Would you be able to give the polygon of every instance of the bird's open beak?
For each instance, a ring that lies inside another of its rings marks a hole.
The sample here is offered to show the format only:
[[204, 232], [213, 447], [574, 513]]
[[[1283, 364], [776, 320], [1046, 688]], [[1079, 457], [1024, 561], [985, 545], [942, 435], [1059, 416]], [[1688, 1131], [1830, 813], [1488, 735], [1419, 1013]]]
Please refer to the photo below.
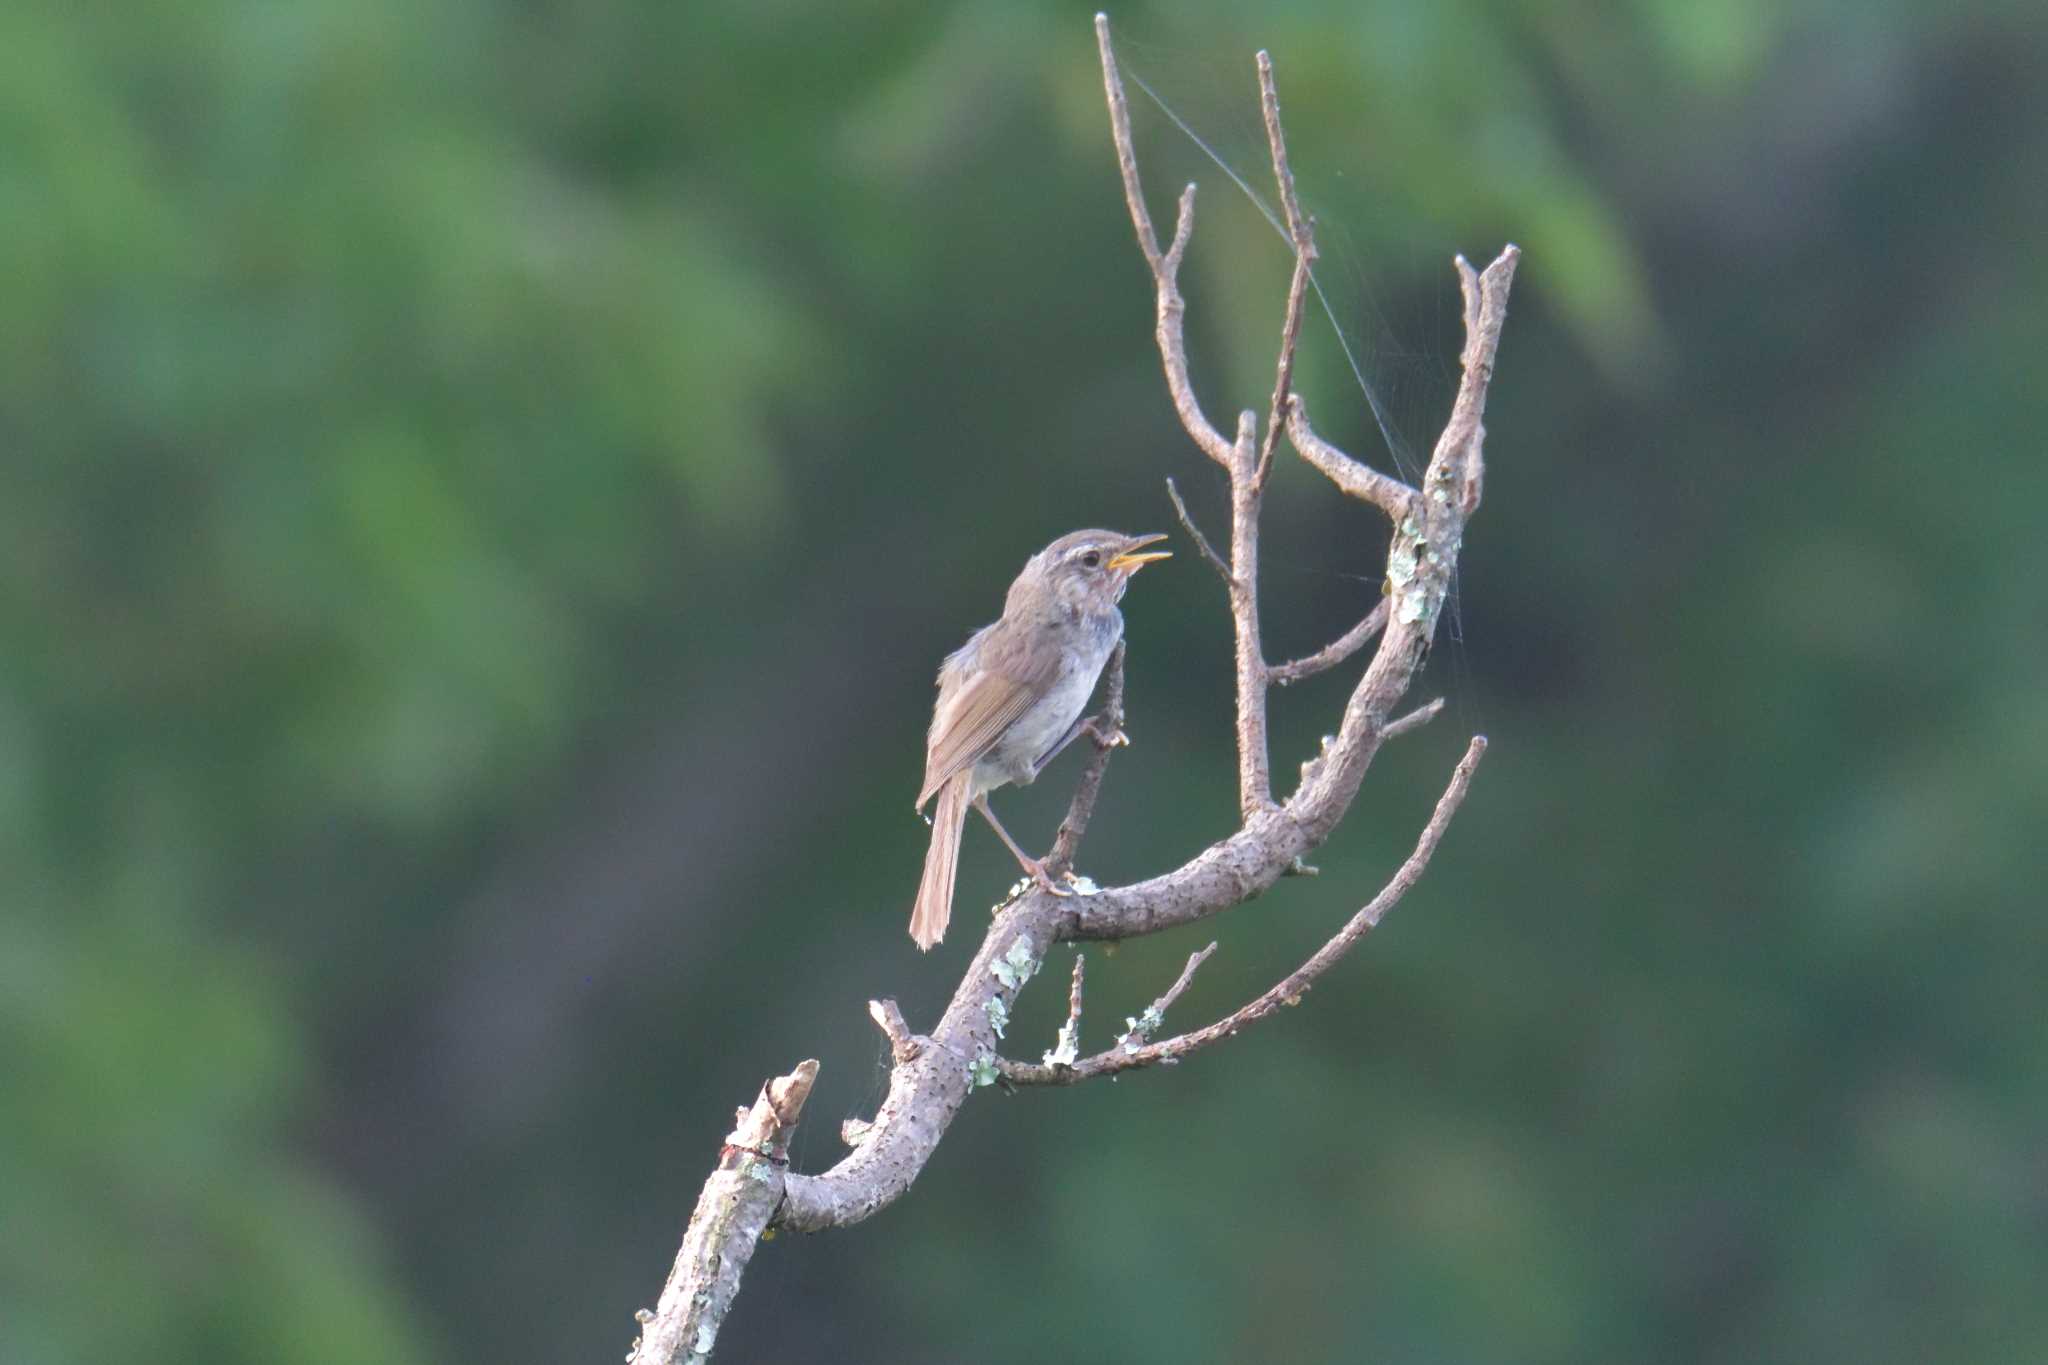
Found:
[[1154, 533], [1133, 538], [1124, 549], [1109, 560], [1106, 567], [1133, 574], [1147, 563], [1172, 557], [1170, 551], [1139, 552], [1145, 546], [1157, 543], [1167, 538], [1164, 533]]

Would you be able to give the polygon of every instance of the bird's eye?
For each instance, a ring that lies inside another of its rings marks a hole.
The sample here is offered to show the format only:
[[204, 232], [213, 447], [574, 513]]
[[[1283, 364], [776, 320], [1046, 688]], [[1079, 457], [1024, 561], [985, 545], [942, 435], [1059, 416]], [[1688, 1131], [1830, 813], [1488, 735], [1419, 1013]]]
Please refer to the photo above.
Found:
[[1101, 553], [1091, 548], [1080, 557], [1080, 562], [1086, 567], [1092, 569], [1099, 567], [1101, 563]]

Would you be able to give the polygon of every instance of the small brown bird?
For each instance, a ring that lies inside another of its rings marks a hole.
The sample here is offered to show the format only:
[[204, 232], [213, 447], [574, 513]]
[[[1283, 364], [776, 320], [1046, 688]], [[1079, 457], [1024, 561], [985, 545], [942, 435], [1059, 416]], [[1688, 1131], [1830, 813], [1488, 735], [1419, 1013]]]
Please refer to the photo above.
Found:
[[1084, 728], [1082, 713], [1104, 666], [1124, 631], [1118, 605], [1136, 570], [1171, 553], [1143, 549], [1166, 538], [1160, 534], [1132, 536], [1105, 530], [1081, 530], [1062, 537], [1031, 558], [1009, 590], [1002, 619], [978, 631], [941, 665], [923, 785], [915, 809], [937, 797], [931, 841], [909, 929], [921, 951], [940, 941], [949, 921], [961, 835], [968, 807], [977, 808], [1030, 876], [1054, 894], [1068, 894], [1008, 835], [987, 804], [986, 793], [1007, 784], [1027, 785]]

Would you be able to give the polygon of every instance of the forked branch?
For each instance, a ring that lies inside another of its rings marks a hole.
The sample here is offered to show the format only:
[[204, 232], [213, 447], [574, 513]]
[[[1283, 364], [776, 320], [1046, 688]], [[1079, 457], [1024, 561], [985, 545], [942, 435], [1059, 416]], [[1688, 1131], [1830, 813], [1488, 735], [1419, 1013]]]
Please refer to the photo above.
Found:
[[[1276, 1012], [1280, 1007], [1297, 1005], [1314, 982], [1363, 939], [1420, 879], [1470, 786], [1472, 776], [1487, 746], [1484, 737], [1474, 737], [1410, 854], [1383, 889], [1296, 971], [1243, 1007], [1205, 1027], [1155, 1043], [1145, 1041], [1144, 1031], [1135, 1027], [1109, 1049], [1068, 1065], [1030, 1065], [1006, 1061], [1001, 1064], [1002, 1077], [1014, 1085], [1065, 1085], [1094, 1077], [1157, 1065], [1171, 1065], [1203, 1047], [1238, 1034], [1245, 1027]], [[1215, 949], [1214, 943], [1192, 958], [1176, 983], [1145, 1016], [1156, 1021], [1186, 987], [1200, 961]]]
[[1106, 16], [1098, 15], [1095, 24], [1114, 141], [1126, 204], [1155, 287], [1156, 336], [1172, 401], [1187, 433], [1209, 457], [1229, 469], [1233, 445], [1203, 415], [1188, 374], [1184, 333], [1185, 304], [1178, 287], [1178, 271], [1193, 229], [1196, 186], [1190, 182], [1180, 196], [1172, 245], [1162, 252], [1145, 202], [1132, 139], [1128, 106], [1109, 36]]
[[[1152, 1036], [1215, 944], [1193, 955], [1177, 981], [1104, 1052], [1080, 1058], [1082, 960], [1074, 960], [1067, 1024], [1042, 1066], [1003, 1061], [996, 1050], [1013, 1002], [1055, 943], [1125, 939], [1212, 917], [1259, 895], [1290, 873], [1311, 871], [1303, 861], [1341, 822], [1379, 746], [1433, 718], [1441, 700], [1396, 716], [1428, 648], [1483, 481], [1483, 412], [1518, 252], [1511, 245], [1482, 273], [1458, 258], [1466, 332], [1459, 392], [1419, 490], [1380, 474], [1316, 437], [1292, 384], [1304, 302], [1315, 258], [1312, 227], [1297, 204], [1270, 59], [1259, 53], [1259, 88], [1273, 166], [1294, 258], [1266, 422], [1244, 409], [1229, 440], [1204, 417], [1188, 376], [1178, 272], [1192, 237], [1195, 187], [1182, 191], [1171, 242], [1162, 250], [1144, 201], [1127, 106], [1106, 19], [1095, 21], [1112, 136], [1127, 209], [1154, 285], [1155, 337], [1168, 390], [1186, 434], [1231, 480], [1231, 536], [1227, 560], [1181, 517], [1227, 584], [1234, 631], [1240, 828], [1169, 872], [1142, 882], [1058, 898], [1031, 887], [1001, 908], [930, 1035], [915, 1034], [891, 1000], [870, 1005], [892, 1053], [889, 1091], [871, 1121], [844, 1126], [851, 1153], [819, 1176], [787, 1172], [787, 1143], [817, 1070], [812, 1061], [768, 1085], [734, 1130], [702, 1192], [659, 1307], [646, 1313], [632, 1359], [642, 1365], [702, 1360], [711, 1350], [750, 1255], [765, 1230], [816, 1231], [859, 1223], [909, 1190], [971, 1091], [990, 1084], [1056, 1084], [1179, 1060], [1300, 999], [1420, 878], [1466, 792], [1486, 741], [1475, 737], [1412, 852], [1383, 889], [1305, 964], [1255, 1000], [1208, 1026], [1155, 1042]], [[1258, 541], [1262, 494], [1280, 433], [1345, 492], [1378, 506], [1394, 523], [1381, 605], [1338, 640], [1301, 660], [1271, 666], [1261, 654], [1258, 607]], [[1277, 803], [1271, 793], [1266, 716], [1267, 689], [1336, 667], [1377, 638], [1377, 647], [1321, 751], [1306, 761], [1294, 793]], [[1068, 868], [1097, 802], [1112, 745], [1103, 742], [1089, 761], [1049, 858]], [[1122, 654], [1110, 668], [1097, 737], [1121, 734]]]

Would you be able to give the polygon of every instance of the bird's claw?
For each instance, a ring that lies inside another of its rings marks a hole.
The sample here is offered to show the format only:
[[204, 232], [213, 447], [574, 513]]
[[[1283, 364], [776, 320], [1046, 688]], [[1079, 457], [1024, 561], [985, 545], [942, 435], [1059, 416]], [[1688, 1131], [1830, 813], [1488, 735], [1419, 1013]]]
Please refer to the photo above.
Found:
[[1110, 727], [1106, 729], [1093, 718], [1084, 723], [1084, 729], [1091, 737], [1099, 749], [1109, 749], [1129, 746], [1131, 742], [1126, 732], [1120, 727]]
[[1071, 897], [1074, 891], [1053, 877], [1042, 860], [1031, 858], [1019, 859], [1028, 879], [1041, 890], [1056, 897]]
[[[1058, 898], [1070, 898], [1081, 893], [1076, 887], [1064, 884], [1045, 871], [1042, 863], [1026, 868], [1027, 875], [1019, 879], [1009, 887], [1003, 900], [993, 907], [993, 911], [999, 912], [1035, 888]], [[1069, 871], [1064, 875], [1067, 882], [1078, 880]]]
[[1041, 866], [1032, 870], [1031, 878], [1042, 891], [1059, 898], [1067, 898], [1075, 895], [1075, 891], [1070, 887], [1052, 878]]

